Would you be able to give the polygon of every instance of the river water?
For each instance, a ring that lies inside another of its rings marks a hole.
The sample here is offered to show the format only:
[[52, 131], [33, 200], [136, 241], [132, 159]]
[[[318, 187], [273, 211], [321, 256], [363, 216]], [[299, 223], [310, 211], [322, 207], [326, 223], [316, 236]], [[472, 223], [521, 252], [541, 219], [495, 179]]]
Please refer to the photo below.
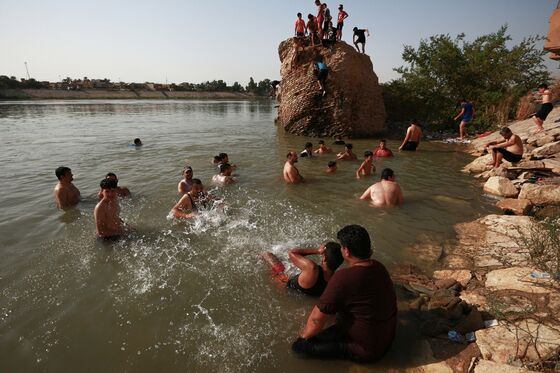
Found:
[[[130, 101], [44, 101], [0, 103], [0, 169], [2, 174], [0, 204], [0, 372], [63, 371], [121, 372], [154, 371], [239, 371], [352, 370], [357, 366], [348, 362], [325, 362], [297, 359], [290, 351], [290, 344], [302, 326], [314, 300], [296, 295], [273, 283], [258, 253], [272, 251], [285, 261], [287, 248], [298, 246], [313, 247], [323, 241], [335, 239], [338, 228], [353, 222], [365, 226], [373, 237], [375, 257], [391, 268], [403, 263], [421, 264], [411, 247], [418, 242], [439, 242], [453, 237], [452, 225], [493, 211], [492, 202], [481, 195], [478, 183], [458, 171], [470, 158], [454, 146], [423, 143], [418, 153], [399, 153], [395, 158], [377, 161], [377, 175], [362, 181], [354, 177], [359, 162], [340, 162], [337, 174], [326, 175], [322, 172], [332, 155], [299, 160], [298, 166], [307, 184], [287, 187], [280, 177], [287, 150], [301, 150], [308, 139], [286, 135], [274, 125], [275, 105], [269, 101]], [[110, 170], [119, 176], [119, 184], [132, 190], [132, 198], [121, 201], [122, 218], [136, 229], [132, 236], [109, 245], [95, 240], [93, 214], [100, 179]], [[176, 187], [186, 162], [192, 166], [195, 174], [228, 207], [205, 212], [193, 222], [178, 222], [166, 217], [178, 198]], [[405, 206], [388, 210], [373, 209], [357, 198], [378, 177], [381, 167], [393, 167], [405, 194]], [[56, 182], [54, 169], [61, 164], [70, 167], [83, 199], [76, 209], [63, 213], [56, 210], [51, 192]], [[209, 185], [215, 169], [210, 160], [218, 152], [228, 152], [239, 182], [222, 190]], [[402, 340], [410, 337], [401, 333], [390, 354], [378, 364], [361, 368], [374, 371], [411, 365], [410, 351]], [[354, 150], [360, 155], [377, 145], [377, 140], [354, 140]], [[146, 144], [140, 150], [126, 146], [136, 136]], [[389, 141], [388, 146], [395, 150], [399, 144]]]

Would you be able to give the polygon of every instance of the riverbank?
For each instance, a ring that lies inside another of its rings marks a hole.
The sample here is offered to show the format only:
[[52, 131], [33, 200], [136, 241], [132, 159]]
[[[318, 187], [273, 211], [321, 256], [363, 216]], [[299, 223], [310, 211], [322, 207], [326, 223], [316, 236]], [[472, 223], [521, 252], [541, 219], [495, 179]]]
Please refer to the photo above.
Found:
[[[506, 162], [498, 169], [488, 170], [486, 165], [492, 156], [483, 153], [486, 143], [501, 138], [498, 132], [474, 141], [468, 151], [477, 158], [464, 168], [464, 172], [472, 174], [481, 181], [483, 192], [498, 198], [497, 205], [505, 215], [490, 214], [471, 222], [454, 225], [457, 240], [443, 244], [425, 244], [411, 249], [417, 254], [437, 262], [440, 266], [429, 278], [414, 267], [404, 267], [394, 274], [395, 282], [407, 292], [411, 309], [419, 319], [420, 331], [428, 341], [427, 354], [433, 357], [433, 363], [420, 367], [420, 371], [516, 372], [543, 371], [557, 371], [560, 367], [560, 285], [546, 273], [551, 257], [542, 257], [542, 248], [548, 243], [558, 241], [557, 232], [548, 230], [541, 222], [544, 218], [558, 218], [560, 209], [560, 124], [553, 121], [560, 116], [560, 108], [555, 108], [545, 123], [545, 132], [534, 134], [535, 125], [531, 119], [510, 123], [509, 128], [523, 140], [525, 151], [522, 161], [515, 164]], [[464, 335], [468, 332], [475, 332], [476, 341], [469, 344], [457, 344], [446, 339], [449, 330], [455, 330]], [[555, 248], [552, 259], [558, 260], [558, 247]]]
[[82, 90], [60, 90], [38, 89], [0, 89], [0, 100], [41, 100], [56, 99], [60, 100], [75, 99], [170, 99], [227, 99], [242, 100], [262, 98], [253, 94], [240, 92], [203, 92], [181, 91], [160, 91], [138, 90], [104, 90], [100, 89]]

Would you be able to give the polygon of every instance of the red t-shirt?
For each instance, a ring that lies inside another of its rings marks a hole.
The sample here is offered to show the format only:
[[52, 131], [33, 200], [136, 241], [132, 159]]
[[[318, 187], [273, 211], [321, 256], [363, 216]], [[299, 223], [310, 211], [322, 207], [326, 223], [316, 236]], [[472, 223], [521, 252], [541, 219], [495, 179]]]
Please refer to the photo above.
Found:
[[336, 22], [340, 23], [343, 23], [345, 17], [349, 16], [348, 15], [344, 10], [340, 10], [342, 11], [339, 11], [338, 16], [338, 21]]
[[392, 151], [391, 150], [386, 148], [384, 149], [376, 148], [374, 152], [374, 156], [377, 157], [392, 157], [393, 155]]
[[305, 29], [305, 21], [302, 19], [298, 18], [295, 23], [296, 32], [300, 33], [304, 33]]
[[322, 313], [337, 315], [336, 326], [346, 334], [346, 341], [349, 345], [350, 350], [356, 360], [366, 362], [378, 359], [385, 353], [394, 339], [397, 319], [397, 312], [396, 295], [392, 281], [385, 267], [379, 261], [373, 260], [370, 266], [354, 266], [337, 270], [334, 274], [320, 298], [317, 306]]

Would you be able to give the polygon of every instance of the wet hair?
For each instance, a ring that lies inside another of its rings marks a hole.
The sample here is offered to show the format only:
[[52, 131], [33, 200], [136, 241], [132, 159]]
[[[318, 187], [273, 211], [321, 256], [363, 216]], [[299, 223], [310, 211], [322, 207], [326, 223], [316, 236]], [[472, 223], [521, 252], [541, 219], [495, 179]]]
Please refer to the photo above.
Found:
[[320, 146], [321, 144], [325, 144], [324, 140], [319, 140], [318, 144], [319, 142]]
[[548, 85], [543, 83], [544, 84], [541, 84], [537, 87], [539, 88], [548, 89]]
[[288, 151], [286, 158], [288, 158], [296, 153], [292, 152], [291, 150], [289, 153]]
[[231, 165], [228, 163], [224, 163], [219, 166], [220, 170], [220, 173], [224, 173], [226, 171], [230, 168], [231, 168]]
[[305, 145], [305, 149], [306, 149], [313, 146], [314, 145], [310, 142], [307, 142]]
[[136, 138], [133, 140], [134, 144], [138, 146], [138, 145], [142, 145], [142, 140], [141, 142], [140, 138]]
[[418, 124], [418, 120], [414, 118], [414, 119], [411, 120], [411, 124], [419, 125]]
[[386, 144], [387, 141], [384, 139], [383, 139], [379, 141], [381, 142], [379, 143], [383, 143]]
[[106, 178], [110, 177], [114, 177], [117, 178], [116, 174], [112, 172], [108, 172], [105, 176]]
[[346, 247], [351, 255], [359, 259], [368, 259], [372, 253], [370, 237], [366, 229], [359, 225], [348, 225], [338, 231], [337, 238], [343, 247]]
[[339, 9], [343, 9], [343, 4], [339, 4], [338, 10]]
[[302, 14], [298, 12], [297, 15], [297, 17], [301, 17], [302, 15]]
[[392, 177], [394, 177], [394, 172], [393, 170], [389, 168], [386, 168], [382, 170], [381, 175], [381, 179], [383, 180], [387, 180]]
[[314, 19], [314, 15], [312, 14], [308, 14], [308, 16], [307, 16], [309, 20], [310, 20]]
[[56, 168], [55, 172], [56, 178], [60, 180], [67, 172], [71, 172], [71, 169], [67, 167], [63, 166], [59, 166], [61, 167]]
[[368, 150], [364, 152], [364, 157], [366, 158], [374, 155], [373, 154], [371, 151]]
[[359, 28], [355, 27], [354, 26], [353, 31], [357, 31], [358, 29]]
[[339, 243], [333, 242], [327, 242], [325, 245], [325, 257], [326, 263], [328, 268], [334, 272], [343, 262], [343, 257], [341, 251], [341, 247]]
[[345, 143], [345, 148], [347, 148], [349, 150], [353, 149], [353, 145], [351, 143], [347, 143], [346, 145]]
[[105, 190], [106, 189], [113, 189], [117, 188], [117, 181], [113, 179], [109, 179], [105, 178], [106, 179], [101, 180], [100, 185], [101, 189]]
[[202, 187], [202, 183], [201, 180], [197, 178], [193, 178], [191, 181], [191, 184], [194, 185], [201, 185]]
[[218, 162], [219, 163], [222, 159], [223, 158], [219, 155], [215, 155], [217, 156], [214, 156], [214, 162]]
[[335, 167], [337, 163], [335, 162], [337, 161], [329, 161], [327, 165], [329, 168]]
[[499, 135], [505, 136], [503, 135], [508, 135], [512, 134], [512, 132], [510, 128], [506, 127], [502, 127], [499, 132], [501, 134]]
[[228, 154], [227, 156], [227, 153], [221, 153], [217, 155], [219, 156], [219, 157], [223, 159], [226, 158], [227, 158]]

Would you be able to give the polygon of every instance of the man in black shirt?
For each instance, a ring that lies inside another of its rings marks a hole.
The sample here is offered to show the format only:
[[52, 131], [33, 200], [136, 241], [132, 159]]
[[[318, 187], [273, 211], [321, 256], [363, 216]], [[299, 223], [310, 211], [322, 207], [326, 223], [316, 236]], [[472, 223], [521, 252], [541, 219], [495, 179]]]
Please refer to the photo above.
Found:
[[354, 35], [353, 33], [353, 41], [358, 51], [359, 52], [360, 52], [360, 48], [359, 48], [358, 44], [362, 43], [362, 53], [366, 54], [365, 53], [366, 33], [369, 38], [370, 34], [368, 29], [359, 29], [356, 27], [353, 28]]

